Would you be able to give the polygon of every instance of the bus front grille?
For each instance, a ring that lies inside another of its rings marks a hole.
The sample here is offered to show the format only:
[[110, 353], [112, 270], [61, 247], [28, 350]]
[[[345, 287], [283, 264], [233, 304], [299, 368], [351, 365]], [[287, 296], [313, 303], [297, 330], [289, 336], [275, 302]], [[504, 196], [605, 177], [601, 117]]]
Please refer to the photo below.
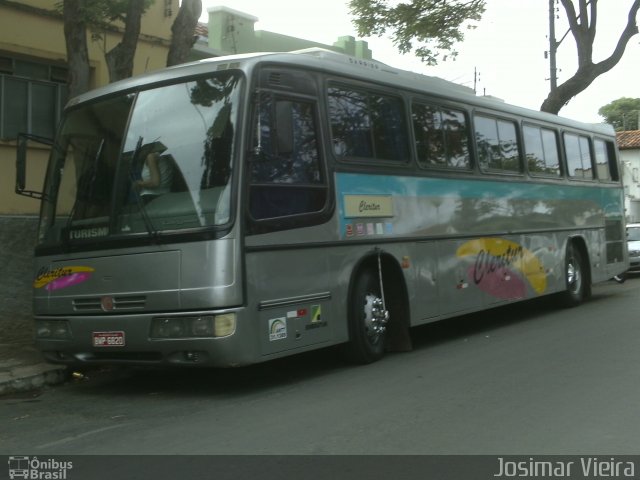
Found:
[[[146, 306], [146, 296], [136, 295], [132, 296], [115, 296], [91, 297], [77, 298], [73, 300], [73, 307], [75, 311], [82, 312], [120, 311], [141, 310]], [[110, 307], [105, 309], [105, 299], [109, 299]]]

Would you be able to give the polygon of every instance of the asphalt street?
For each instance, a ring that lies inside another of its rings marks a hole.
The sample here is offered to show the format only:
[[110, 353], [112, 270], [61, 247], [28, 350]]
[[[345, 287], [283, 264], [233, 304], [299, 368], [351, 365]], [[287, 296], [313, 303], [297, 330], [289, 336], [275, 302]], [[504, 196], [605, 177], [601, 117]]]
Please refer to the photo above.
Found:
[[413, 329], [413, 352], [389, 355], [380, 362], [363, 367], [346, 365], [329, 349], [239, 369], [223, 370], [177, 370], [138, 368], [123, 368], [88, 371], [61, 385], [0, 398], [0, 452], [28, 451], [37, 454], [512, 454], [635, 454], [640, 443], [640, 414], [637, 400], [640, 396], [640, 319], [637, 314], [640, 277], [619, 285], [611, 281], [596, 288], [592, 300], [578, 308], [563, 310], [548, 301], [534, 301], [444, 321]]

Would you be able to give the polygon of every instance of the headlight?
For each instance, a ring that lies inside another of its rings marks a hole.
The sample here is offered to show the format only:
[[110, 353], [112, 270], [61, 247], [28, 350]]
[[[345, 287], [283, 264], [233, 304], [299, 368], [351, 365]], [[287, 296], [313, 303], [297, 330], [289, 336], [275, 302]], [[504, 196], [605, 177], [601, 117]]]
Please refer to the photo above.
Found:
[[35, 320], [35, 330], [36, 338], [42, 339], [65, 340], [71, 339], [71, 329], [68, 321], [64, 320], [49, 321], [43, 320]]
[[236, 313], [228, 313], [227, 314], [190, 317], [171, 317], [155, 318], [152, 320], [150, 337], [154, 339], [187, 338], [218, 337], [222, 337], [231, 335], [235, 333], [236, 323]]

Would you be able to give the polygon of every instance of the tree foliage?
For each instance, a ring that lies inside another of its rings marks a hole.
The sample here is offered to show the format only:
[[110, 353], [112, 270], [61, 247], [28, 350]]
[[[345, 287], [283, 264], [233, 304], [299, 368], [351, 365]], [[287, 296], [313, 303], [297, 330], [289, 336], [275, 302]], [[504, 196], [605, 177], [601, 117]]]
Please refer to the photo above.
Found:
[[[464, 28], [475, 28], [475, 22], [480, 20], [485, 10], [486, 0], [350, 0], [349, 5], [359, 35], [364, 36], [389, 34], [400, 52], [407, 53], [415, 50], [416, 55], [429, 65], [434, 65], [450, 56], [456, 57], [455, 45], [464, 39]], [[611, 54], [602, 61], [594, 62], [593, 55], [598, 19], [598, 0], [558, 0], [564, 9], [569, 25], [569, 31], [575, 42], [577, 52], [578, 66], [574, 74], [551, 91], [541, 106], [541, 110], [555, 114], [575, 96], [586, 89], [596, 78], [612, 69], [621, 59], [629, 41], [638, 31], [636, 17], [640, 8], [640, 0], [630, 1], [626, 24], [621, 31]], [[541, 8], [547, 8], [547, 3], [541, 2]], [[497, 36], [501, 32], [491, 32]]]
[[382, 35], [389, 32], [396, 47], [404, 54], [415, 50], [416, 55], [429, 65], [435, 65], [441, 60], [456, 56], [455, 44], [462, 41], [464, 37], [463, 30], [467, 28], [475, 28], [474, 22], [479, 21], [485, 10], [485, 0], [412, 0], [401, 4], [393, 0], [350, 0], [349, 5], [351, 13], [356, 17], [354, 23], [360, 36]]
[[634, 0], [630, 6], [625, 27], [620, 34], [617, 43], [609, 57], [597, 63], [593, 62], [593, 52], [596, 35], [598, 14], [598, 0], [560, 0], [566, 14], [570, 31], [575, 41], [577, 51], [578, 65], [576, 72], [571, 77], [551, 91], [541, 106], [541, 110], [557, 114], [563, 106], [575, 96], [586, 89], [596, 78], [612, 69], [621, 59], [629, 41], [638, 31], [636, 18], [640, 5], [640, 0]]
[[638, 118], [640, 115], [640, 98], [633, 98], [623, 97], [609, 103], [598, 110], [598, 114], [603, 117], [606, 122], [614, 126], [616, 131], [631, 130], [639, 130], [639, 125]]

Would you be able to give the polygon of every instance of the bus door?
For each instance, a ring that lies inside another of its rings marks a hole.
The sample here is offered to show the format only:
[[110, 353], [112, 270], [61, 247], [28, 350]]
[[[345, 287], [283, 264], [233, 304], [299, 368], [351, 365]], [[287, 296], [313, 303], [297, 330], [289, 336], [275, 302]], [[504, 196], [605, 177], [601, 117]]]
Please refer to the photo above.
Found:
[[257, 310], [261, 352], [266, 355], [330, 341], [335, 317], [332, 304], [331, 280], [329, 273], [329, 256], [325, 244], [332, 240], [333, 231], [326, 223], [330, 217], [330, 200], [328, 178], [322, 147], [317, 96], [317, 76], [309, 72], [274, 67], [260, 69], [253, 105], [250, 146], [245, 167], [246, 252], [245, 267], [248, 308]]

